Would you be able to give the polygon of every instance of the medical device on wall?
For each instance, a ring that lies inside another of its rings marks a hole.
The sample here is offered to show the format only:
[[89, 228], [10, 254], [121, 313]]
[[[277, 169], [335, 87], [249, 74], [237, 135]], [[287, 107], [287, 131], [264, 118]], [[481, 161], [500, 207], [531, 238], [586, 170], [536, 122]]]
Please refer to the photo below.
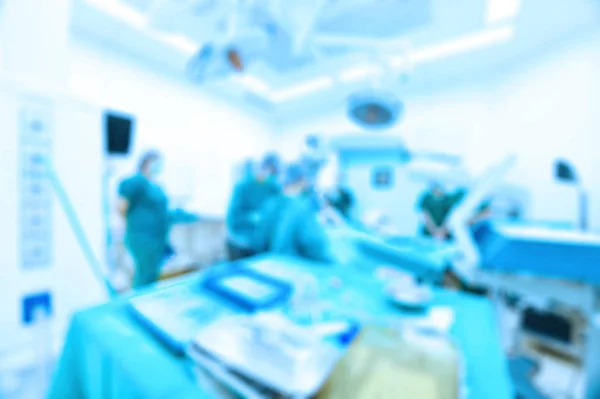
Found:
[[209, 79], [222, 78], [232, 74], [242, 72], [245, 68], [247, 64], [246, 59], [236, 47], [232, 46], [221, 46], [210, 43], [200, 48], [197, 53], [192, 56], [188, 62], [185, 73], [187, 78], [191, 81], [197, 83], [202, 83]]
[[576, 170], [572, 164], [565, 160], [557, 160], [554, 166], [554, 175], [556, 180], [565, 184], [574, 186], [578, 192], [578, 199], [579, 213], [578, 228], [582, 231], [587, 231], [589, 228], [589, 198], [586, 190]]

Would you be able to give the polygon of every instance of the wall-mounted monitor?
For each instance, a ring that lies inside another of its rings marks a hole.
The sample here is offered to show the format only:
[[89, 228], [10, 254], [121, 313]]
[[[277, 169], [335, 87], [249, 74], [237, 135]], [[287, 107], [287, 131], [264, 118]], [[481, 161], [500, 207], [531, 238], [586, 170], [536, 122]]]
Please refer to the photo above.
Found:
[[109, 112], [104, 113], [104, 124], [106, 152], [110, 155], [125, 155], [129, 154], [132, 141], [133, 130], [135, 122], [134, 118], [130, 116]]

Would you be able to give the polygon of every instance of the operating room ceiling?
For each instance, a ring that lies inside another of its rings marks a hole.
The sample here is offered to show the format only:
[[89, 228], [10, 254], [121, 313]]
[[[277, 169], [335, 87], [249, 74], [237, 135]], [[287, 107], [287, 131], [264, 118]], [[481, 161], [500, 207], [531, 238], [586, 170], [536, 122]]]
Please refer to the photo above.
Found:
[[426, 88], [482, 73], [522, 58], [535, 49], [549, 45], [563, 37], [599, 24], [598, 2], [593, 0], [266, 0], [76, 0], [74, 12], [74, 28], [76, 32], [125, 53], [133, 54], [159, 69], [183, 76], [188, 60], [207, 43], [217, 49], [233, 46], [242, 50], [245, 70], [241, 74], [230, 71], [209, 76], [196, 84], [198, 89], [234, 99], [273, 115], [283, 116], [327, 109], [342, 103], [347, 95], [358, 89], [369, 87], [383, 87], [398, 93]]

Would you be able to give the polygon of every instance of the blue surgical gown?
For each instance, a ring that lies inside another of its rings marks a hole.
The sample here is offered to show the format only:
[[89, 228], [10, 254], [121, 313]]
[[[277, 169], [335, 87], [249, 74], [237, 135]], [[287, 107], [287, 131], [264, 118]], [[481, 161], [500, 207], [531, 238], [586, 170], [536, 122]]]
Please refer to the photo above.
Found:
[[239, 183], [235, 187], [231, 198], [226, 218], [226, 223], [230, 240], [238, 246], [254, 250], [253, 238], [257, 227], [261, 222], [263, 214], [262, 211], [268, 202], [279, 195], [281, 191], [279, 186], [276, 182], [266, 181], [260, 181], [253, 177], [244, 179]]
[[168, 242], [171, 225], [176, 222], [191, 222], [197, 220], [196, 216], [180, 211], [170, 212], [168, 205], [168, 199], [161, 187], [140, 174], [136, 174], [120, 183], [118, 190], [120, 196], [128, 200], [129, 208], [126, 217], [126, 224], [125, 243], [134, 260], [135, 268], [133, 287], [137, 288], [157, 281], [160, 274], [160, 269], [167, 253], [169, 246]]
[[283, 195], [271, 201], [266, 207], [263, 226], [260, 230], [268, 251], [279, 254], [297, 257], [322, 262], [330, 262], [334, 261], [330, 246], [329, 240], [322, 225], [318, 222], [318, 213], [312, 200], [305, 196], [291, 197]]

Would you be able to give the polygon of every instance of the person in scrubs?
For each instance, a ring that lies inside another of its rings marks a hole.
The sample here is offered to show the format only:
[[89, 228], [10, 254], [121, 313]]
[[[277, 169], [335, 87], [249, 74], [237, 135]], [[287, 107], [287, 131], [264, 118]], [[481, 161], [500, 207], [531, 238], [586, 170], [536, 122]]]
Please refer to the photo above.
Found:
[[442, 241], [446, 241], [451, 239], [450, 232], [446, 224], [449, 215], [456, 201], [455, 197], [445, 192], [445, 191], [439, 183], [435, 182], [430, 185], [429, 190], [423, 194], [419, 201], [418, 207], [422, 214], [423, 222], [421, 231], [424, 236], [433, 238]]
[[338, 178], [337, 184], [332, 191], [327, 197], [327, 201], [329, 205], [339, 213], [345, 220], [349, 221], [351, 217], [351, 213], [354, 205], [354, 197], [349, 187], [345, 183], [345, 179], [343, 175], [339, 175]]
[[260, 230], [262, 240], [268, 252], [322, 262], [333, 262], [333, 256], [331, 252], [328, 238], [323, 227], [319, 222], [318, 213], [311, 198], [305, 195], [306, 188], [309, 183], [306, 172], [302, 164], [290, 164], [286, 170], [283, 187], [283, 194], [273, 200], [267, 205], [264, 213], [265, 217]]
[[256, 255], [258, 251], [253, 242], [254, 232], [262, 218], [262, 210], [269, 200], [279, 195], [281, 190], [278, 180], [280, 165], [279, 157], [275, 154], [268, 154], [263, 159], [258, 169], [249, 176], [242, 177], [239, 183], [234, 187], [226, 217], [227, 235], [227, 247], [229, 259], [233, 261]]
[[314, 189], [317, 182], [319, 173], [326, 166], [328, 159], [328, 152], [321, 140], [317, 135], [310, 135], [306, 137], [305, 142], [306, 149], [301, 159], [302, 164], [306, 171], [306, 178], [308, 183], [307, 185], [309, 190]]
[[173, 223], [180, 222], [192, 222], [198, 220], [197, 216], [189, 214], [179, 210], [173, 212], [169, 210], [167, 196], [156, 180], [163, 168], [163, 162], [160, 153], [156, 151], [150, 151], [141, 158], [137, 173], [133, 176], [122, 181], [118, 188], [119, 199], [118, 204], [118, 211], [126, 219], [125, 243], [134, 260], [135, 268], [132, 288], [139, 288], [157, 282], [161, 267], [166, 257], [172, 251], [168, 241], [170, 228]]

